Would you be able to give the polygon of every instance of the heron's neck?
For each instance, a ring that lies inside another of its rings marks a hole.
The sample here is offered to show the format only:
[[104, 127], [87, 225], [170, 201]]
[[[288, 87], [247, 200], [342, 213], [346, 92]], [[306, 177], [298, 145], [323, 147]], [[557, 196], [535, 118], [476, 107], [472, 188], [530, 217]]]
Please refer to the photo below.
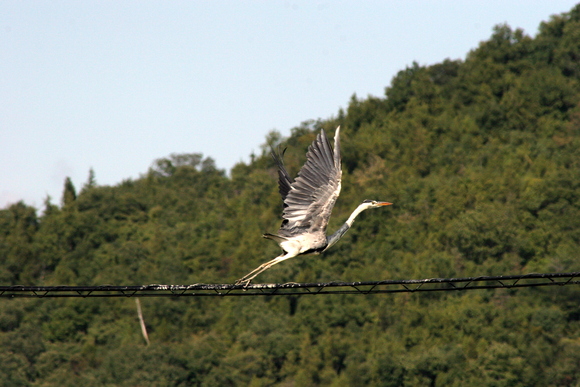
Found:
[[350, 228], [354, 222], [355, 218], [363, 211], [366, 209], [367, 209], [367, 207], [365, 203], [362, 203], [356, 208], [347, 220], [346, 223]]
[[361, 204], [356, 208], [347, 220], [336, 232], [331, 235], [327, 237], [327, 247], [323, 250], [326, 250], [336, 243], [350, 228], [354, 222], [355, 218], [363, 211], [366, 209], [365, 204]]

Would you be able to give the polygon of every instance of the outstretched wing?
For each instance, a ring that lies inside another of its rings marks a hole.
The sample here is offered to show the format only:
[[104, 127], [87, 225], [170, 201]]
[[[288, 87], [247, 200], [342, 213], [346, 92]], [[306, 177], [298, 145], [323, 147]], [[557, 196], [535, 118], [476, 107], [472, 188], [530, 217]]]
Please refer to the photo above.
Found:
[[282, 199], [284, 202], [291, 188], [291, 180], [287, 171], [285, 168], [283, 161], [283, 157], [286, 150], [285, 148], [282, 152], [276, 152], [272, 147], [271, 153], [272, 157], [278, 165], [279, 187], [279, 192], [282, 197]]
[[[333, 208], [341, 190], [341, 165], [339, 131], [341, 127], [338, 127], [335, 134], [335, 141], [334, 152], [331, 147], [328, 139], [323, 129], [318, 135], [315, 140], [310, 146], [307, 153], [307, 161], [300, 171], [295, 181], [291, 184], [284, 201], [283, 222], [278, 235], [285, 237], [293, 236], [307, 232], [313, 233], [320, 232], [324, 233]], [[282, 178], [288, 177], [285, 169], [280, 168], [280, 191], [284, 197]]]

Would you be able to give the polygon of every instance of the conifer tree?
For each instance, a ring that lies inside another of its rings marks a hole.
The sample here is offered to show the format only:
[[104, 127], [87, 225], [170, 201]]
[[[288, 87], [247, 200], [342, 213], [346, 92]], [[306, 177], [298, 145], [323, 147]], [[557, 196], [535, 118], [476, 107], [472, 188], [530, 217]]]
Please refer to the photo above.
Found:
[[69, 205], [76, 200], [77, 197], [75, 188], [69, 176], [65, 180], [64, 189], [62, 199], [62, 203], [63, 207], [65, 207]]

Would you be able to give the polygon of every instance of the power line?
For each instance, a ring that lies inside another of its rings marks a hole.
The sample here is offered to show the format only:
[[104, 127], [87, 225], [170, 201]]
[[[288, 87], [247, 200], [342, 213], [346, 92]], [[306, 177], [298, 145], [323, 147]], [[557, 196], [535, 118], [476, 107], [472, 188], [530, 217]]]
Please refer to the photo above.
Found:
[[156, 284], [136, 286], [117, 286], [111, 285], [89, 286], [24, 286], [20, 285], [0, 286], [0, 297], [7, 298], [57, 298], [70, 297], [83, 298], [106, 297], [154, 297], [257, 296], [319, 295], [324, 294], [360, 294], [407, 293], [445, 291], [458, 291], [502, 288], [511, 289], [528, 287], [580, 285], [580, 271], [569, 273], [536, 273], [520, 275], [468, 277], [462, 278], [438, 278], [411, 280], [394, 280], [351, 282], [306, 283], [262, 284], [241, 285], [225, 284], [160, 285]]

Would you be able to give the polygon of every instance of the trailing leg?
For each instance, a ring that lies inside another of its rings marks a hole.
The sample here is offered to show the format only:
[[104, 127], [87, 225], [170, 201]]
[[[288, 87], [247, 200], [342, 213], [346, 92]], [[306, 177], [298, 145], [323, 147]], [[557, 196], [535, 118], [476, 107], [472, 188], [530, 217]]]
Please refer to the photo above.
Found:
[[267, 270], [278, 263], [283, 261], [294, 257], [295, 255], [288, 254], [284, 254], [275, 258], [272, 260], [261, 265], [243, 277], [236, 281], [235, 285], [240, 285], [242, 284], [246, 286], [250, 284], [253, 279], [258, 275]]

